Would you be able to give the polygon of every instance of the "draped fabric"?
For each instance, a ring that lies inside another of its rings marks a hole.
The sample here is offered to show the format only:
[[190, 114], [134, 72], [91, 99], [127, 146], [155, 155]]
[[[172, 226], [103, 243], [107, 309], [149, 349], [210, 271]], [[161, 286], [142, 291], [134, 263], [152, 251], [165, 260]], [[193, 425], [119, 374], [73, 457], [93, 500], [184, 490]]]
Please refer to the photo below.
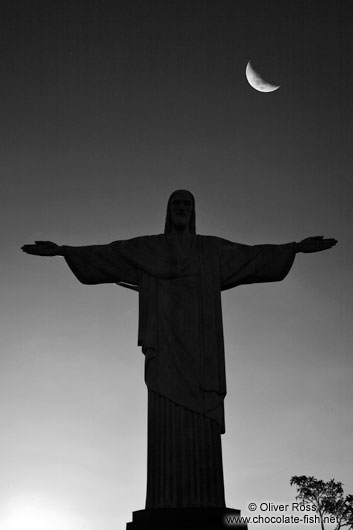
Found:
[[192, 411], [198, 412], [218, 422], [222, 433], [225, 429], [223, 403], [226, 392], [223, 334], [221, 302], [221, 291], [246, 283], [281, 281], [291, 268], [295, 255], [293, 243], [282, 245], [243, 245], [212, 236], [189, 235], [184, 236], [162, 235], [140, 237], [108, 244], [79, 247], [63, 246], [66, 261], [78, 279], [84, 284], [115, 283], [139, 290], [139, 324], [138, 341], [145, 355], [145, 380], [149, 389]]
[[218, 507], [225, 507], [220, 425], [202, 414], [186, 409], [174, 403], [159, 394], [149, 391], [148, 396], [148, 451], [146, 508]]
[[145, 356], [145, 379], [148, 389], [148, 437], [147, 508], [225, 507], [221, 443], [221, 434], [225, 432], [223, 404], [226, 388], [221, 299], [221, 291], [248, 283], [281, 281], [291, 269], [295, 253], [293, 244], [248, 246], [209, 236], [189, 235], [184, 237], [167, 234], [137, 238], [108, 244], [77, 247], [63, 246], [65, 259], [78, 280], [85, 284], [115, 283], [139, 291], [139, 321], [138, 342]]

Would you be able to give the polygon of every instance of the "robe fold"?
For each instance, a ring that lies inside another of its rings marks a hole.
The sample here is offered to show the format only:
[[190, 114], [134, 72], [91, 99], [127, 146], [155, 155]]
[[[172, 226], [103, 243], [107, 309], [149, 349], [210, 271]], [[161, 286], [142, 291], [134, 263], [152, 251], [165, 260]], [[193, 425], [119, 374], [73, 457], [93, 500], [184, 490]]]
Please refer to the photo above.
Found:
[[167, 235], [146, 236], [99, 245], [75, 247], [63, 246], [66, 262], [79, 281], [86, 284], [114, 283], [139, 291], [139, 319], [138, 342], [145, 356], [145, 379], [148, 389], [191, 411], [195, 411], [218, 423], [221, 432], [225, 432], [223, 403], [226, 392], [226, 385], [221, 300], [221, 291], [244, 284], [279, 281], [285, 278], [291, 267], [295, 256], [294, 243], [279, 245], [258, 245], [250, 246], [231, 242], [218, 237], [194, 235], [183, 237]]

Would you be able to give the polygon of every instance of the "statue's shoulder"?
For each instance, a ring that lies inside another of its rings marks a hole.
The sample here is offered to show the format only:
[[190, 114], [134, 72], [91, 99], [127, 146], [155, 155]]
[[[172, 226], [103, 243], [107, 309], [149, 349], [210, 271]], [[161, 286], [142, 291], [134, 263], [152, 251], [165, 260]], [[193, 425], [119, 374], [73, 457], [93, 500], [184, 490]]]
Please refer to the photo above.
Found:
[[200, 238], [201, 238], [202, 241], [207, 245], [219, 248], [223, 247], [227, 245], [233, 244], [235, 244], [230, 241], [220, 237], [216, 236], [212, 236], [206, 235], [208, 236], [200, 235], [196, 236]]
[[136, 244], [137, 245], [153, 251], [157, 251], [162, 248], [164, 248], [166, 244], [165, 235], [163, 234], [157, 234], [155, 235], [150, 235], [142, 236], [135, 238]]
[[153, 250], [161, 246], [162, 241], [159, 235], [149, 235], [145, 236], [139, 236], [131, 238], [124, 240], [113, 241], [110, 246], [118, 251], [135, 252], [133, 251], [139, 252], [149, 250], [147, 249]]
[[202, 238], [203, 243], [202, 245], [206, 251], [216, 253], [223, 258], [225, 255], [228, 259], [230, 256], [239, 256], [241, 253], [248, 252], [249, 246], [241, 243], [231, 241], [220, 237], [214, 236], [198, 236]]
[[139, 244], [150, 243], [152, 243], [151, 242], [160, 240], [161, 235], [145, 235], [143, 236], [137, 236], [123, 241]]

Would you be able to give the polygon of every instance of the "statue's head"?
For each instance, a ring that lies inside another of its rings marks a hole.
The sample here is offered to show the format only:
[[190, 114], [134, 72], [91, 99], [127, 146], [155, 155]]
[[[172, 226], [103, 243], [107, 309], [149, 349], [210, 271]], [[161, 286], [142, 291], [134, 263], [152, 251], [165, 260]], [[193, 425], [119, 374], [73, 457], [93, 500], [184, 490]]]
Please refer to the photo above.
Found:
[[195, 217], [195, 201], [192, 193], [186, 190], [176, 190], [171, 195], [168, 201], [166, 220], [164, 233], [167, 234], [175, 230], [184, 232], [188, 232], [192, 234], [196, 234]]

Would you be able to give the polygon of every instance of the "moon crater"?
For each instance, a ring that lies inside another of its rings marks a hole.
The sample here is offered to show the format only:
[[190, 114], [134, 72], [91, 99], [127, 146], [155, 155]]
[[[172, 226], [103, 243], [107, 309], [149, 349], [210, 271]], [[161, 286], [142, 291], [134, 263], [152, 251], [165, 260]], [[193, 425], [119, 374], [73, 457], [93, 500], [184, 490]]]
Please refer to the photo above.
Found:
[[272, 92], [281, 87], [276, 85], [271, 84], [266, 81], [256, 72], [252, 66], [250, 60], [246, 67], [246, 77], [250, 85], [256, 90], [262, 92]]

